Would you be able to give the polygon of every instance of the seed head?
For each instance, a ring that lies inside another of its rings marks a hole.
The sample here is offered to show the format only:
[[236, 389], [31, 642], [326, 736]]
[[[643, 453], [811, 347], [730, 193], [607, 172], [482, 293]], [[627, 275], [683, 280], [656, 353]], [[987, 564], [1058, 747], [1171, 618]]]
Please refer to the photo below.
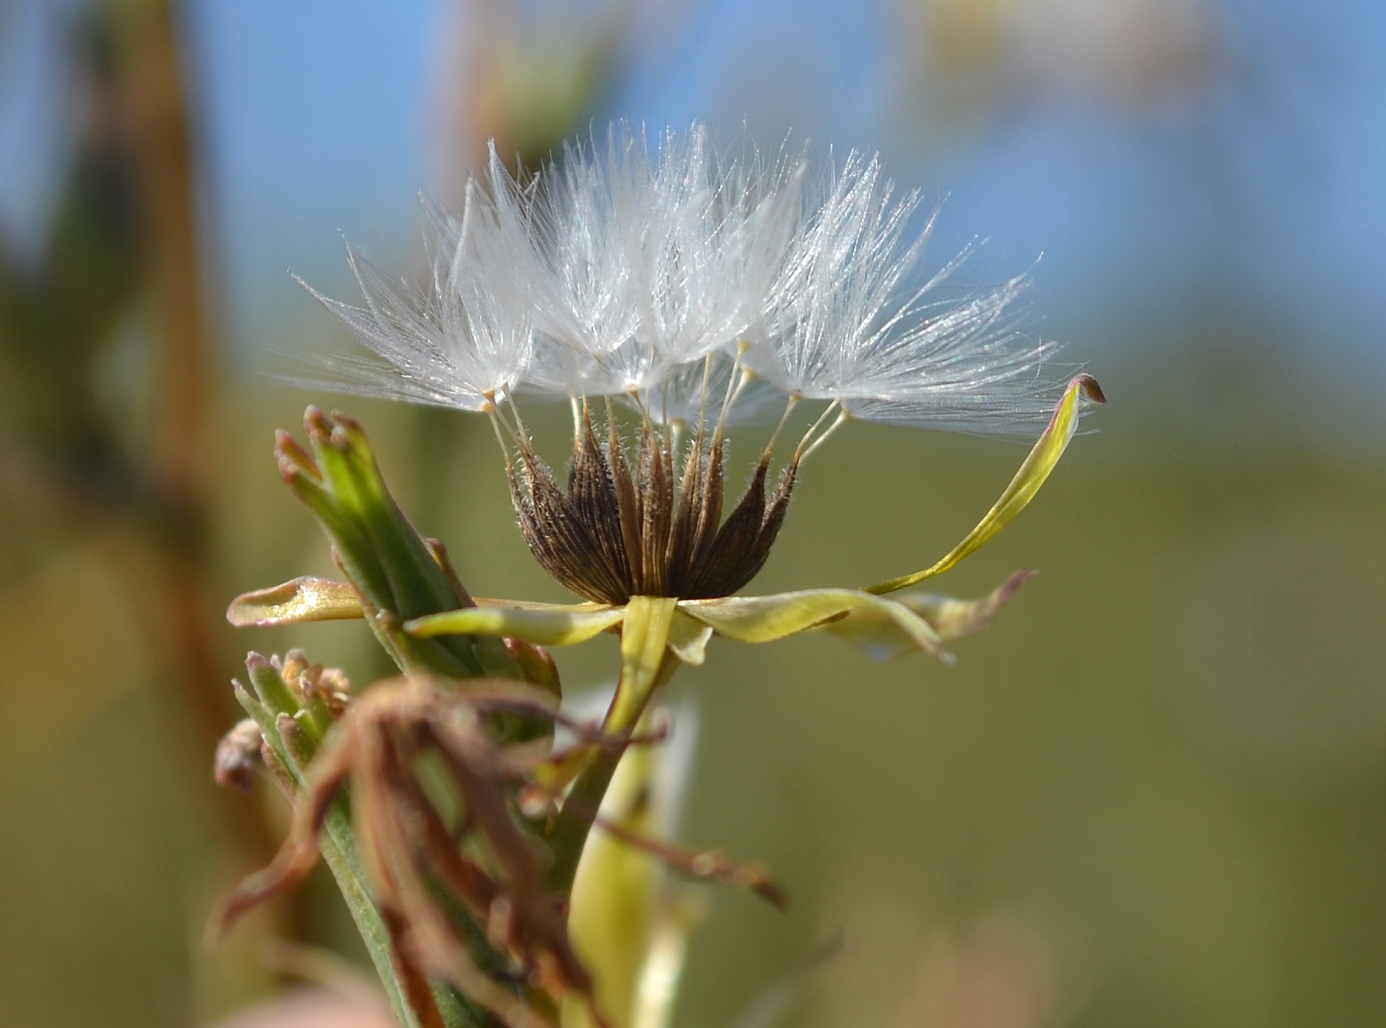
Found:
[[[620, 604], [633, 595], [712, 597], [738, 590], [759, 570], [781, 525], [801, 460], [849, 417], [988, 435], [1026, 432], [1047, 420], [1065, 383], [1042, 373], [1056, 347], [1024, 334], [1024, 277], [948, 300], [943, 293], [972, 254], [968, 249], [927, 280], [917, 275], [934, 219], [911, 235], [918, 194], [897, 197], [877, 158], [851, 153], [841, 165], [788, 152], [718, 152], [701, 124], [650, 143], [643, 131], [621, 122], [523, 179], [511, 176], [492, 148], [485, 175], [469, 181], [460, 218], [427, 203], [433, 274], [423, 290], [396, 291], [350, 247], [347, 256], [365, 298], [360, 308], [313, 294], [356, 333], [372, 356], [319, 359], [332, 380], [312, 385], [489, 413], [502, 444], [522, 530], [537, 558], [557, 579], [587, 599]], [[574, 450], [566, 489], [536, 455], [515, 403], [516, 391], [563, 395], [574, 407]], [[723, 517], [729, 427], [778, 406], [785, 412], [740, 501]], [[770, 482], [773, 446], [799, 403], [827, 405]], [[640, 422], [634, 444], [625, 443], [612, 401], [635, 410]]]

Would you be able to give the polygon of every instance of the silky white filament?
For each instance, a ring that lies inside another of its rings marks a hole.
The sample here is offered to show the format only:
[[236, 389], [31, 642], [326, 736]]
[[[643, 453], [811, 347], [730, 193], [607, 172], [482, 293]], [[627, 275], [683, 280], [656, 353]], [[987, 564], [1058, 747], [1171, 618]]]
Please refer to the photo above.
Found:
[[569, 396], [627, 398], [644, 416], [666, 425], [729, 425], [803, 399], [828, 402], [847, 418], [983, 434], [1030, 434], [1048, 418], [1066, 377], [1046, 375], [1044, 365], [1058, 347], [1026, 334], [1025, 276], [950, 300], [943, 295], [976, 249], [971, 247], [927, 279], [919, 273], [934, 219], [912, 234], [918, 195], [897, 196], [877, 157], [851, 153], [842, 164], [786, 153], [764, 155], [747, 145], [719, 154], [703, 126], [665, 134], [652, 145], [643, 131], [620, 122], [584, 144], [574, 144], [523, 182], [510, 175], [493, 149], [484, 178], [469, 180], [460, 219], [426, 203], [433, 274], [423, 289], [396, 291], [350, 247], [346, 253], [364, 298], [362, 307], [345, 304], [307, 289], [349, 327], [370, 353], [315, 357], [313, 386], [476, 411], [493, 410], [520, 389]]

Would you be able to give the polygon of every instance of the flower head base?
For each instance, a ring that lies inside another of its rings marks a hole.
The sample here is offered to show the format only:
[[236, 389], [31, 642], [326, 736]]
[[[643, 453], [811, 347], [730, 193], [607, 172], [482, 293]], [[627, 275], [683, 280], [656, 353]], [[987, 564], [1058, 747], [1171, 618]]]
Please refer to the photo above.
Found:
[[[559, 581], [587, 600], [621, 604], [634, 595], [710, 598], [736, 592], [759, 571], [781, 526], [801, 461], [850, 417], [975, 433], [1015, 434], [1047, 419], [1064, 387], [1040, 372], [1055, 347], [1023, 335], [1022, 278], [949, 304], [937, 295], [967, 259], [967, 252], [923, 283], [913, 281], [933, 223], [912, 239], [907, 231], [919, 197], [896, 197], [877, 160], [852, 153], [840, 169], [791, 154], [726, 156], [714, 150], [704, 127], [668, 134], [653, 151], [643, 134], [621, 124], [587, 147], [573, 146], [522, 186], [492, 152], [485, 183], [469, 182], [460, 220], [428, 206], [436, 237], [431, 281], [423, 295], [404, 300], [352, 251], [348, 255], [367, 303], [360, 309], [318, 296], [379, 358], [327, 360], [336, 388], [489, 413], [503, 448], [522, 531], [537, 559]], [[781, 429], [801, 401], [827, 405], [772, 481], [774, 438], [756, 462], [747, 491], [724, 518], [728, 428], [778, 405]], [[515, 404], [516, 391], [563, 394], [574, 408], [574, 458], [566, 490], [536, 456]], [[611, 400], [635, 408], [640, 420], [634, 451], [622, 440]]]
[[512, 494], [524, 536], [536, 558], [554, 578], [587, 600], [619, 605], [638, 595], [694, 599], [730, 595], [751, 580], [763, 565], [783, 521], [794, 482], [796, 464], [786, 467], [771, 495], [766, 494], [769, 456], [763, 456], [742, 499], [723, 521], [725, 448], [718, 439], [693, 438], [680, 469], [674, 448], [665, 432], [646, 422], [634, 460], [629, 459], [613, 418], [609, 420], [604, 440], [599, 440], [585, 404], [575, 434], [575, 449], [566, 492], [558, 487], [550, 471], [525, 447], [523, 474], [511, 471]]

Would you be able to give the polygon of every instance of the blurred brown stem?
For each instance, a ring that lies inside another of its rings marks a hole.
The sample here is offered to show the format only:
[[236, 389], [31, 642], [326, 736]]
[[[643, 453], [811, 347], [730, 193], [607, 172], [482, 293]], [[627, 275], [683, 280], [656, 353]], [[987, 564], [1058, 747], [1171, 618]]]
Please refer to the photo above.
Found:
[[[113, 7], [121, 84], [130, 116], [141, 241], [147, 277], [148, 319], [157, 357], [150, 464], [147, 468], [157, 543], [166, 567], [162, 612], [172, 648], [171, 662], [183, 705], [192, 717], [196, 755], [208, 755], [236, 716], [212, 628], [205, 560], [208, 415], [213, 368], [210, 333], [205, 314], [195, 183], [194, 148], [180, 44], [177, 4], [172, 0], [124, 0]], [[253, 809], [227, 796], [218, 806], [238, 841], [253, 851], [252, 860], [274, 851], [274, 843], [265, 823]]]

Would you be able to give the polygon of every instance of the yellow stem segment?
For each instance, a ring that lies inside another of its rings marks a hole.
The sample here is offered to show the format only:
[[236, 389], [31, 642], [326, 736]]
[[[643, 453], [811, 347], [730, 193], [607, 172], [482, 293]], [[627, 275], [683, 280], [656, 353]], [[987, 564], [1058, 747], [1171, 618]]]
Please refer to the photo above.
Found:
[[616, 693], [604, 722], [604, 727], [608, 733], [627, 732], [633, 729], [648, 700], [663, 661], [677, 604], [677, 598], [635, 596], [630, 599], [626, 608], [621, 633], [621, 672]]
[[[603, 724], [604, 731], [613, 736], [633, 732], [653, 692], [670, 677], [681, 661], [667, 647], [678, 602], [676, 598], [632, 596], [626, 608], [621, 635], [622, 670], [615, 695]], [[571, 890], [578, 863], [593, 822], [621, 758], [620, 750], [605, 749], [595, 752], [585, 768], [578, 774], [550, 831], [549, 839], [553, 860], [549, 874], [550, 887], [565, 895]]]

